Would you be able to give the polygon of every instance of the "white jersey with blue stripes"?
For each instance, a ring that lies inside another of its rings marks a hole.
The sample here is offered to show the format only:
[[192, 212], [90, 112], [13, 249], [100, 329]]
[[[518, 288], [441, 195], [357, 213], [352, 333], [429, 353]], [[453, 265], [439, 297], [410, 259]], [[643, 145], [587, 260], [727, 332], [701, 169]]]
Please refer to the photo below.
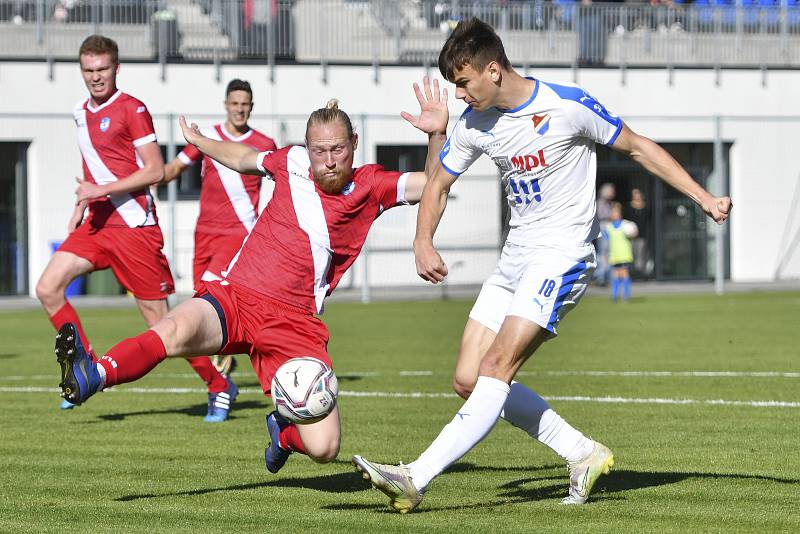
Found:
[[612, 144], [623, 127], [621, 119], [606, 110], [594, 97], [577, 85], [564, 83], [558, 84], [536, 80], [535, 87], [529, 99], [517, 108], [508, 110], [493, 108], [484, 111], [466, 110], [453, 129], [440, 154], [440, 159], [445, 169], [454, 176], [460, 175], [482, 154], [488, 155], [499, 169], [511, 212], [509, 242], [526, 246], [549, 245], [580, 245], [593, 241], [600, 233], [595, 217], [596, 143]]

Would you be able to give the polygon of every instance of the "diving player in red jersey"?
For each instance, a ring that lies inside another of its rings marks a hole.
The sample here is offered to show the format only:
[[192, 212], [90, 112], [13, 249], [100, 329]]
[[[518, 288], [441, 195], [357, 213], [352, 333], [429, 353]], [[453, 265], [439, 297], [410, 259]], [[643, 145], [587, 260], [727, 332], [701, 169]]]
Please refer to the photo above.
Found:
[[[261, 187], [266, 178], [260, 175], [250, 175], [237, 172], [222, 165], [202, 153], [194, 146], [190, 144], [179, 153], [175, 159], [165, 165], [164, 183], [170, 182], [188, 167], [202, 160], [201, 179], [200, 210], [194, 236], [193, 284], [196, 291], [201, 287], [202, 281], [222, 280], [223, 273], [253, 227], [258, 216], [260, 205], [265, 204], [268, 198], [261, 198]], [[228, 82], [224, 104], [227, 116], [224, 122], [201, 130], [204, 136], [219, 141], [229, 141], [242, 143], [259, 151], [273, 151], [277, 149], [274, 140], [249, 126], [248, 122], [253, 108], [253, 96], [250, 84], [246, 81], [235, 79]], [[226, 376], [230, 373], [234, 361], [232, 355], [212, 356], [215, 367]]]
[[[167, 357], [247, 351], [265, 394], [269, 394], [273, 374], [282, 363], [299, 355], [310, 356], [330, 365], [327, 328], [316, 315], [322, 313], [324, 300], [359, 254], [373, 221], [387, 208], [419, 201], [428, 171], [435, 166], [446, 132], [433, 132], [429, 136], [426, 172], [395, 173], [375, 164], [352, 168], [357, 141], [349, 117], [333, 102], [311, 114], [306, 127], [306, 146], [291, 146], [267, 154], [238, 143], [214, 141], [203, 136], [194, 124], [190, 129], [181, 118], [185, 138], [203, 152], [237, 172], [270, 174], [276, 185], [273, 196], [221, 281], [210, 281], [192, 298], [175, 308], [153, 328], [110, 349], [96, 365], [92, 362], [70, 324], [62, 329], [55, 343], [62, 369], [62, 393], [73, 402], [81, 403], [103, 388], [141, 378]], [[271, 443], [265, 451], [266, 466], [272, 472], [278, 472], [293, 451], [305, 454], [320, 463], [330, 462], [337, 456], [340, 442], [339, 408], [317, 423], [295, 426], [273, 412], [266, 417]], [[446, 91], [440, 95], [438, 84], [432, 89], [425, 83], [425, 95], [417, 91], [422, 107], [446, 111]]]
[[[64, 295], [70, 282], [81, 275], [110, 267], [123, 287], [133, 294], [145, 322], [151, 327], [167, 314], [167, 296], [174, 292], [174, 284], [167, 260], [162, 251], [163, 239], [149, 187], [161, 181], [163, 176], [163, 162], [150, 114], [143, 102], [117, 89], [116, 78], [120, 68], [117, 43], [106, 37], [94, 35], [84, 40], [79, 51], [81, 72], [90, 97], [78, 103], [73, 111], [83, 163], [83, 179], [77, 179], [76, 206], [68, 224], [69, 235], [52, 257], [37, 283], [36, 293], [56, 330], [68, 323], [73, 324], [89, 354], [94, 354], [76, 312]], [[196, 358], [189, 362], [208, 386], [210, 406], [206, 421], [224, 420], [236, 395], [235, 387], [216, 371], [208, 358]], [[74, 406], [65, 399], [61, 409], [69, 409]], [[88, 206], [90, 215], [84, 222], [84, 213]], [[223, 405], [221, 409], [214, 408], [215, 403]]]

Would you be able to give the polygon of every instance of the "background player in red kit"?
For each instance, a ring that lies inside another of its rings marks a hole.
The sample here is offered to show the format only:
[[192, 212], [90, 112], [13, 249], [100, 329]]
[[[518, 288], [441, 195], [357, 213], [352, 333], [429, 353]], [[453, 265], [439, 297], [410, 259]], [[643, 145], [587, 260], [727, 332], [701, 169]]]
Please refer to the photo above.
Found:
[[[221, 163], [240, 172], [270, 174], [275, 183], [274, 194], [222, 280], [206, 282], [195, 297], [179, 305], [150, 330], [116, 345], [95, 365], [87, 355], [70, 324], [61, 329], [55, 344], [62, 371], [62, 393], [74, 402], [83, 402], [102, 388], [139, 379], [167, 357], [219, 352], [237, 352], [245, 344], [249, 349], [252, 364], [265, 393], [269, 393], [273, 374], [284, 361], [301, 355], [314, 357], [330, 365], [327, 349], [328, 331], [316, 315], [322, 313], [324, 298], [333, 291], [343, 274], [358, 256], [372, 224], [384, 209], [418, 201], [427, 178], [424, 172], [403, 173], [387, 171], [377, 164], [351, 168], [358, 140], [348, 116], [333, 102], [311, 114], [306, 128], [306, 146], [287, 147], [271, 153], [259, 153], [240, 143], [221, 143], [202, 136], [194, 124], [190, 130], [181, 118], [185, 139]], [[321, 462], [331, 461], [338, 453], [340, 438], [338, 407], [327, 418], [313, 424], [294, 426], [273, 413], [267, 415], [267, 426], [272, 442], [265, 452], [266, 468], [276, 473], [294, 450]], [[440, 99], [438, 84], [432, 90], [425, 83], [425, 96], [417, 89], [421, 107], [446, 108], [446, 91]], [[433, 168], [445, 137], [445, 132], [430, 133], [426, 169]]]
[[[74, 324], [83, 344], [92, 355], [91, 347], [74, 309], [65, 298], [65, 291], [70, 282], [82, 274], [110, 267], [121, 284], [133, 294], [143, 317], [149, 326], [156, 324], [168, 311], [166, 297], [174, 291], [173, 279], [163, 250], [163, 239], [149, 187], [161, 181], [163, 174], [163, 161], [150, 114], [141, 101], [117, 89], [116, 78], [119, 68], [117, 43], [108, 38], [94, 34], [83, 41], [79, 51], [81, 72], [90, 97], [78, 103], [73, 111], [83, 163], [83, 179], [77, 178], [76, 206], [68, 224], [69, 235], [50, 260], [37, 284], [36, 293], [55, 328], [59, 329], [66, 323]], [[224, 420], [237, 391], [215, 369], [208, 358], [196, 358], [189, 362], [209, 387], [209, 406], [208, 421]], [[73, 408], [70, 402], [62, 402], [62, 409]], [[214, 407], [226, 400], [224, 411]], [[84, 223], [84, 212], [88, 206], [90, 214]]]
[[[230, 169], [201, 153], [195, 146], [190, 144], [165, 166], [164, 183], [170, 182], [188, 167], [202, 160], [200, 207], [195, 233], [195, 242], [193, 268], [193, 280], [195, 291], [200, 289], [202, 281], [221, 280], [225, 269], [241, 246], [243, 241], [253, 227], [258, 216], [260, 203], [265, 203], [268, 199], [260, 197], [263, 176], [243, 174]], [[234, 79], [227, 85], [224, 105], [227, 117], [224, 122], [201, 130], [202, 134], [210, 139], [242, 143], [259, 151], [273, 151], [277, 149], [273, 139], [250, 127], [248, 123], [253, 107], [252, 86], [246, 81]], [[233, 358], [229, 355], [212, 357], [217, 369], [227, 376], [232, 369]]]

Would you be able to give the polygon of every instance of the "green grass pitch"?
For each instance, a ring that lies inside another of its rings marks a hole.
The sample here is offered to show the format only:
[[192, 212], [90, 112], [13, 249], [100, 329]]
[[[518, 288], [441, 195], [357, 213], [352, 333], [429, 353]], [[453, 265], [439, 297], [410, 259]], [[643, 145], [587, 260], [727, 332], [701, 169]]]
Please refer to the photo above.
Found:
[[[558, 456], [502, 421], [489, 437], [433, 483], [418, 511], [403, 517], [388, 508], [384, 495], [370, 488], [348, 464], [353, 453], [384, 462], [413, 461], [462, 404], [451, 394], [451, 371], [470, 302], [450, 301], [360, 304], [330, 303], [324, 317], [332, 333], [330, 350], [339, 377], [343, 435], [339, 460], [323, 466], [295, 454], [277, 476], [267, 472], [263, 466], [264, 416], [272, 406], [261, 394], [247, 359], [241, 356], [235, 377], [244, 390], [226, 424], [205, 424], [205, 389], [183, 360], [168, 360], [143, 380], [100, 394], [72, 412], [58, 411], [58, 366], [52, 351], [53, 330], [40, 310], [0, 312], [0, 402], [0, 532], [571, 532], [799, 532], [800, 524], [800, 293], [755, 293], [749, 294], [640, 297], [627, 305], [614, 305], [605, 298], [589, 296], [562, 324], [559, 338], [546, 344], [523, 368], [519, 379], [540, 392], [572, 424], [615, 450], [616, 470], [600, 480], [590, 503], [576, 508], [558, 505], [567, 490], [567, 471]], [[91, 310], [80, 310], [93, 345], [101, 351], [142, 329], [143, 322], [134, 309]]]

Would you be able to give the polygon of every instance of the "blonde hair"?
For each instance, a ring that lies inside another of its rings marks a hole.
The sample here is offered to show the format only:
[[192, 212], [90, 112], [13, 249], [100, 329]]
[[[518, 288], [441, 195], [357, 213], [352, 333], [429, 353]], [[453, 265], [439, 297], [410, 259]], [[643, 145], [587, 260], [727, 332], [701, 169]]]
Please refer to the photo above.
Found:
[[341, 121], [347, 129], [348, 137], [352, 137], [354, 132], [350, 118], [343, 110], [339, 109], [339, 100], [334, 98], [329, 100], [324, 108], [320, 108], [312, 112], [307, 122], [306, 135], [310, 126], [317, 124], [327, 124], [337, 121]]

